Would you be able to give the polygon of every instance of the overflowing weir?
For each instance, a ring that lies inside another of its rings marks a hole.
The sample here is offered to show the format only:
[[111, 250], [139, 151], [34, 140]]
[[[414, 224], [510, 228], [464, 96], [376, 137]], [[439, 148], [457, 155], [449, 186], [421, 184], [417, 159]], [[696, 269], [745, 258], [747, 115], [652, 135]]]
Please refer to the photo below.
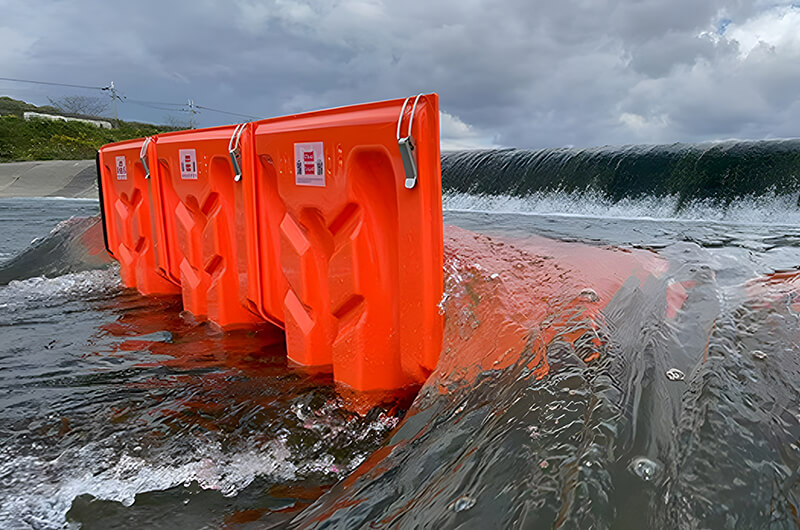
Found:
[[594, 194], [612, 201], [646, 197], [676, 197], [680, 207], [694, 200], [710, 200], [723, 206], [739, 199], [762, 195], [767, 192], [783, 195], [800, 192], [800, 139], [758, 141], [731, 141], [697, 144], [611, 146], [581, 149], [567, 148], [532, 150], [512, 149], [445, 152], [442, 157], [443, 187], [448, 191], [476, 194], [524, 197], [532, 194], [559, 191], [571, 194]]

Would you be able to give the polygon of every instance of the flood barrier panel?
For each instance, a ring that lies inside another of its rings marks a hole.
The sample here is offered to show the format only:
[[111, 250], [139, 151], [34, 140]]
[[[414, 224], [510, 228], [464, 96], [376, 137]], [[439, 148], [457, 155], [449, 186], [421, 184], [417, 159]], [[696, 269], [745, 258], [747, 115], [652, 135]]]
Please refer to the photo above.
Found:
[[206, 318], [227, 329], [251, 325], [261, 320], [242, 304], [240, 281], [246, 285], [247, 277], [238, 262], [244, 251], [237, 243], [237, 211], [241, 210], [241, 186], [237, 181], [237, 173], [229, 155], [229, 143], [239, 126], [228, 126], [163, 134], [152, 139], [155, 157], [150, 164], [154, 189], [154, 207], [159, 240], [158, 251], [160, 273], [181, 286], [184, 308], [199, 318]]
[[146, 295], [178, 293], [178, 286], [158, 274], [155, 226], [155, 219], [151, 183], [142, 160], [147, 158], [150, 146], [143, 138], [103, 146], [98, 153], [98, 178], [103, 216], [107, 250], [120, 264], [121, 281], [125, 286], [135, 288]]
[[357, 390], [388, 390], [422, 383], [435, 367], [441, 351], [443, 317], [439, 309], [443, 279], [441, 184], [437, 94], [338, 108], [232, 126], [177, 132], [105, 146], [99, 155], [101, 193], [109, 250], [120, 262], [124, 283], [146, 294], [180, 291], [185, 310], [229, 329], [267, 321], [285, 329], [288, 357], [298, 365], [331, 367], [335, 381]]
[[[284, 319], [289, 359], [303, 365], [333, 365], [334, 379], [359, 389], [395, 388], [424, 381], [434, 367], [440, 353], [442, 320], [437, 307], [442, 295], [442, 224], [438, 108], [437, 95], [374, 103], [260, 121], [253, 124], [254, 178], [245, 180], [245, 195], [255, 216], [247, 226], [270, 229], [250, 232], [248, 250], [259, 257], [257, 279], [271, 279], [276, 269], [282, 271], [287, 283], [269, 282], [257, 302], [262, 313]], [[414, 148], [410, 159], [403, 160], [404, 140]]]

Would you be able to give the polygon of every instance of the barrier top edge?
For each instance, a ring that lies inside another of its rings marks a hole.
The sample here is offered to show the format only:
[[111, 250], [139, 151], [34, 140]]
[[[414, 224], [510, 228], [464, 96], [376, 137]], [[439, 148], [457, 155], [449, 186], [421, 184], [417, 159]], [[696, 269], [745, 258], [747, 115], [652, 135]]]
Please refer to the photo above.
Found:
[[[396, 98], [396, 99], [376, 101], [315, 110], [306, 112], [266, 118], [242, 123], [265, 124], [289, 120], [311, 118], [322, 116], [350, 109], [368, 110], [371, 108], [395, 105], [401, 105], [407, 98]], [[187, 132], [194, 131], [201, 133], [210, 133], [216, 131], [223, 131], [233, 129], [237, 124], [232, 124], [199, 129], [193, 129], [177, 131], [173, 131], [152, 135], [156, 138], [167, 138], [178, 135], [186, 136]], [[145, 137], [115, 142], [103, 145], [99, 150], [111, 150], [119, 148], [129, 148], [138, 147], [140, 149]], [[438, 93], [433, 92], [420, 95], [424, 98], [433, 96], [438, 97]]]

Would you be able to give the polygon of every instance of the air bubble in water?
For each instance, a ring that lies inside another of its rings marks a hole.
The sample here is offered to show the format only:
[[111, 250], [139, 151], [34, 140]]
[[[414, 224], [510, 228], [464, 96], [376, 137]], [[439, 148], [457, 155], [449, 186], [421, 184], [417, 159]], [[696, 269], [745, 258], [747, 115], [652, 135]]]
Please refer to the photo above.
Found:
[[452, 506], [455, 512], [460, 512], [468, 510], [472, 508], [476, 504], [476, 500], [470, 496], [464, 495], [455, 500]]
[[666, 374], [667, 378], [671, 381], [681, 381], [685, 379], [685, 374], [681, 371], [675, 368], [672, 368], [668, 370], [667, 369]]
[[760, 350], [753, 350], [752, 353], [752, 357], [758, 360], [764, 360], [767, 358], [767, 354], [764, 352]]
[[635, 475], [645, 481], [649, 482], [655, 479], [660, 470], [660, 464], [656, 461], [643, 457], [638, 457], [633, 459], [629, 465], [629, 470]]
[[579, 293], [578, 298], [585, 301], [590, 302], [595, 302], [599, 301], [599, 297], [597, 293], [593, 289], [589, 288], [585, 288]]
[[537, 426], [528, 426], [526, 430], [528, 431], [530, 438], [536, 440], [539, 436], [539, 431]]

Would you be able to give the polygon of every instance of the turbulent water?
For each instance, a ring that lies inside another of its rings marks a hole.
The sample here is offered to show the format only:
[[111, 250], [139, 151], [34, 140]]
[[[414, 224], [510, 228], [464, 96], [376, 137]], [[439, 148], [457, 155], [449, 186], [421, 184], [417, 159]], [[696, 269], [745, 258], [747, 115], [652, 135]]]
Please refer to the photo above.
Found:
[[[440, 365], [416, 396], [366, 411], [335, 388], [329, 375], [288, 367], [279, 334], [269, 328], [225, 335], [181, 312], [178, 298], [147, 299], [119, 286], [118, 269], [94, 252], [98, 239], [95, 202], [48, 199], [0, 199], [0, 250], [7, 261], [0, 265], [0, 528], [236, 528], [307, 527], [496, 528], [797, 528], [800, 493], [800, 222], [795, 174], [785, 142], [728, 145], [728, 153], [750, 159], [775, 150], [775, 163], [750, 166], [749, 191], [721, 195], [702, 186], [677, 188], [647, 181], [645, 173], [614, 184], [587, 174], [603, 164], [575, 165], [572, 177], [545, 171], [544, 152], [475, 152], [445, 154], [445, 337]], [[646, 157], [668, 152], [688, 176], [706, 146], [685, 148], [682, 163], [678, 147], [587, 151], [554, 152], [562, 166], [569, 157], [615, 160], [618, 167], [644, 167], [654, 182], [673, 172]]]

